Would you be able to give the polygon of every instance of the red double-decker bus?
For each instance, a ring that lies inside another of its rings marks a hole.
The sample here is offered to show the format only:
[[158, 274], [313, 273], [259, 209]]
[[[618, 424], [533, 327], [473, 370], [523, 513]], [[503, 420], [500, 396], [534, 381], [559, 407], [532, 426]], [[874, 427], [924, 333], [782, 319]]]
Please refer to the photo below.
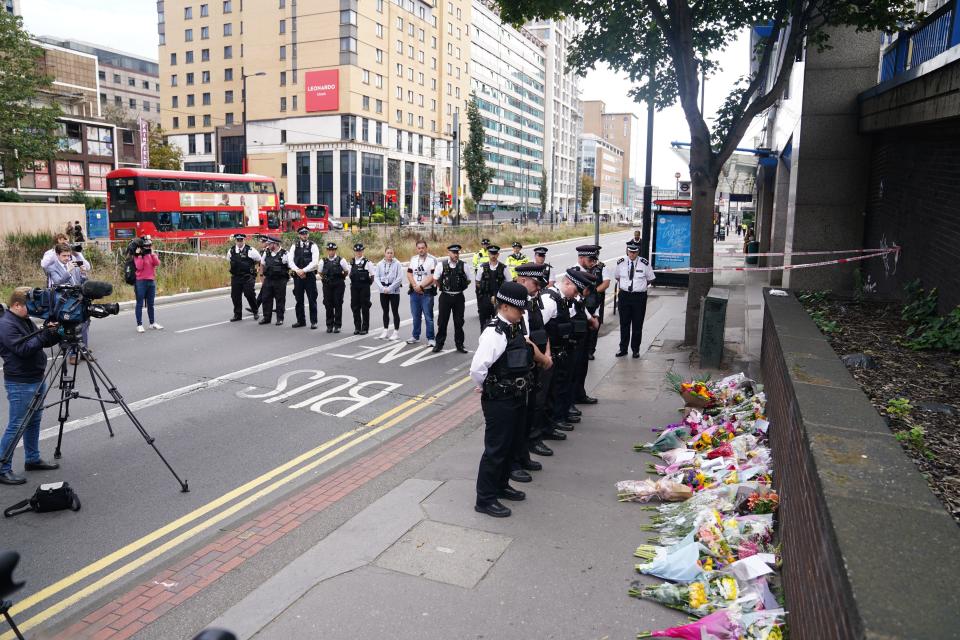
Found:
[[287, 203], [284, 208], [283, 215], [285, 226], [284, 231], [294, 231], [301, 226], [307, 226], [311, 231], [320, 232], [326, 232], [330, 230], [331, 226], [329, 215], [329, 209], [328, 205], [306, 204], [293, 204]]
[[110, 238], [122, 240], [147, 235], [157, 238], [184, 239], [202, 238], [227, 240], [233, 233], [241, 232], [251, 234], [281, 229], [275, 181], [270, 177], [252, 174], [224, 174], [123, 168], [107, 173], [107, 203], [109, 214]]

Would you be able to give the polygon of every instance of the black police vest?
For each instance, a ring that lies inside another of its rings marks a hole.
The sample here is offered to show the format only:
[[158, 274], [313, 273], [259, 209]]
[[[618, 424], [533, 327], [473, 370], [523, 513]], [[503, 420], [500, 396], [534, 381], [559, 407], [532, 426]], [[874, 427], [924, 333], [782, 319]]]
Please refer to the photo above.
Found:
[[301, 243], [298, 241], [295, 246], [294, 255], [294, 263], [297, 268], [302, 269], [308, 265], [312, 260], [312, 251], [313, 243], [308, 240], [306, 247], [302, 247]]
[[469, 284], [462, 261], [458, 260], [455, 267], [451, 268], [449, 260], [444, 260], [442, 264], [442, 271], [440, 281], [440, 286], [442, 291], [454, 293], [460, 293], [464, 291], [468, 288]]
[[230, 249], [230, 273], [234, 276], [255, 276], [256, 272], [256, 262], [249, 256], [251, 248], [246, 245], [238, 253], [235, 246]]
[[361, 258], [359, 262], [354, 257], [350, 262], [350, 271], [349, 276], [352, 288], [358, 288], [372, 285], [373, 281], [373, 276], [366, 267], [370, 261], [365, 258]]
[[269, 251], [264, 254], [264, 276], [270, 278], [280, 278], [287, 279], [289, 276], [289, 271], [285, 262], [286, 252], [281, 249], [276, 255], [272, 255]]
[[563, 349], [572, 335], [573, 331], [573, 327], [567, 302], [562, 295], [552, 289], [547, 289], [546, 292], [556, 304], [557, 310], [555, 317], [546, 323], [545, 326], [552, 345], [556, 349]]
[[497, 318], [488, 322], [487, 327], [493, 327], [496, 332], [507, 337], [507, 345], [505, 350], [489, 369], [484, 384], [485, 392], [498, 385], [510, 385], [527, 376], [533, 364], [533, 355], [531, 346], [527, 343], [520, 325], [512, 325]]
[[324, 282], [328, 284], [334, 284], [344, 281], [345, 277], [343, 270], [340, 264], [341, 257], [335, 256], [332, 258], [323, 257], [321, 268], [321, 274]]
[[495, 268], [491, 268], [489, 261], [482, 265], [481, 275], [478, 286], [478, 292], [482, 295], [494, 295], [498, 292], [500, 287], [506, 279], [505, 272], [506, 266], [502, 263], [498, 263]]
[[573, 331], [572, 339], [576, 340], [580, 340], [586, 335], [588, 328], [588, 317], [585, 308], [585, 304], [575, 300], [570, 302], [574, 311], [571, 315], [571, 319]]
[[528, 333], [531, 341], [542, 351], [546, 349], [548, 335], [543, 321], [542, 310], [542, 302], [539, 296], [528, 301], [527, 309], [529, 322]]

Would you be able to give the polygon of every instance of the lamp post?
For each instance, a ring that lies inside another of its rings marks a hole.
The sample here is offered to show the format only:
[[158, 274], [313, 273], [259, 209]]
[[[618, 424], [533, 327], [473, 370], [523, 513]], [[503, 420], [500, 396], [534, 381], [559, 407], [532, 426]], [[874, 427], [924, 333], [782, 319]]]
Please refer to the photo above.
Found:
[[247, 122], [247, 106], [246, 81], [248, 77], [266, 76], [266, 72], [258, 72], [246, 75], [242, 67], [241, 69], [242, 89], [242, 96], [243, 138], [244, 142], [243, 153], [243, 173], [249, 172], [248, 155]]

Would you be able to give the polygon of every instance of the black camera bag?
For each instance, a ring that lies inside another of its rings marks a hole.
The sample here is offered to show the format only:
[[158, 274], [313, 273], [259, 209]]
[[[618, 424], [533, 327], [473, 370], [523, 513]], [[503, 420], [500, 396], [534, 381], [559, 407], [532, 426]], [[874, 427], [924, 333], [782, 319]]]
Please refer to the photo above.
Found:
[[31, 498], [19, 502], [4, 510], [4, 516], [9, 517], [30, 511], [34, 511], [39, 513], [56, 511], [69, 509], [73, 511], [79, 511], [82, 506], [77, 495], [66, 481], [47, 484], [41, 484]]

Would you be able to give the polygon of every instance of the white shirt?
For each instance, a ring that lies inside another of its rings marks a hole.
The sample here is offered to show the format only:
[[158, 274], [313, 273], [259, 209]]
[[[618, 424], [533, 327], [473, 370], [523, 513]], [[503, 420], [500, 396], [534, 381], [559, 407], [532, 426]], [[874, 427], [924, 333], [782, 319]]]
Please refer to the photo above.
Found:
[[[356, 265], [356, 269], [361, 270], [365, 270], [373, 276], [374, 270], [377, 265], [364, 256], [358, 258], [354, 257], [353, 261]], [[353, 267], [349, 268], [352, 272]]]
[[[632, 261], [627, 257], [620, 258], [616, 264], [615, 273], [620, 291], [643, 292], [647, 290], [649, 282], [653, 281], [656, 277], [653, 269], [646, 259], [639, 256]], [[633, 278], [630, 277], [630, 272], [631, 264], [634, 268]]]
[[480, 282], [484, 268], [483, 267], [484, 264], [489, 264], [491, 271], [496, 269], [498, 265], [503, 264], [504, 266], [504, 275], [505, 279], [504, 282], [512, 281], [514, 277], [511, 268], [505, 263], [498, 262], [494, 264], [488, 261], [480, 264], [473, 278], [475, 282]]
[[[50, 268], [55, 267], [55, 263], [59, 262], [58, 254], [56, 253], [55, 248], [51, 248], [43, 254], [40, 264], [41, 268], [48, 274], [48, 287], [53, 286], [53, 282], [50, 276]], [[86, 260], [81, 252], [75, 252], [74, 259], [80, 262], [80, 266], [83, 272], [88, 272], [92, 269], [92, 265]]]
[[544, 324], [555, 318], [557, 314], [557, 305], [551, 296], [544, 291], [541, 291], [539, 298], [543, 305], [541, 312]]
[[[257, 262], [262, 262], [262, 257], [258, 250], [253, 247], [249, 245], [244, 245], [240, 248], [241, 250], [245, 247], [249, 247], [248, 257]], [[237, 248], [235, 244], [234, 246], [229, 249], [227, 255], [228, 259], [231, 257]]]
[[418, 284], [422, 283], [426, 277], [435, 273], [438, 261], [434, 256], [428, 254], [422, 258], [418, 254], [412, 257], [408, 264], [407, 272], [413, 275], [414, 282]]
[[[275, 251], [266, 250], [261, 256], [259, 261], [263, 264], [265, 264], [267, 255], [274, 257], [279, 254], [282, 250], [282, 248], [279, 248]], [[286, 253], [283, 257], [282, 262], [283, 264], [292, 265], [292, 260], [290, 254]]]
[[[438, 283], [438, 285], [443, 272], [443, 265], [449, 261], [451, 269], [456, 268], [456, 263], [463, 263], [464, 272], [468, 283], [474, 279], [470, 266], [466, 261], [458, 260], [455, 262], [448, 258], [438, 262], [435, 270], [434, 271], [434, 278]], [[453, 294], [458, 292], [443, 292], [446, 293]]]
[[377, 264], [375, 272], [375, 285], [379, 292], [383, 294], [399, 294], [401, 288], [404, 280], [403, 275], [403, 270], [401, 262], [395, 259], [389, 261], [384, 259]]
[[[473, 357], [470, 368], [470, 375], [478, 387], [482, 386], [489, 369], [500, 357], [505, 352], [508, 342], [507, 335], [497, 331], [495, 327], [488, 326], [483, 329], [480, 337], [478, 346]], [[497, 318], [504, 322], [510, 323], [498, 312]]]
[[[318, 245], [316, 243], [312, 243], [311, 252], [311, 260], [302, 270], [305, 272], [311, 272], [317, 270], [320, 258], [320, 253]], [[298, 269], [294, 263], [295, 252], [298, 245], [302, 242], [298, 239], [290, 248], [288, 251], [288, 260], [291, 268]], [[307, 243], [303, 243], [305, 247]]]
[[[333, 259], [339, 258], [339, 267], [343, 270], [345, 274], [349, 274], [350, 270], [350, 266], [348, 262], [343, 258], [335, 255]], [[330, 260], [330, 258], [324, 258], [324, 260]]]

